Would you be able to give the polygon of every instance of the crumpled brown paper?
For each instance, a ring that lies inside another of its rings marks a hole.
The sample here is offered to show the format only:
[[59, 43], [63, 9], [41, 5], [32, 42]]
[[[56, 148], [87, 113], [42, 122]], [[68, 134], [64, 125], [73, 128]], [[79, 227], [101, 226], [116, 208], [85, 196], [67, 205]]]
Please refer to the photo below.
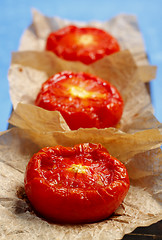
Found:
[[133, 56], [135, 61], [139, 67], [138, 69], [140, 77], [143, 82], [147, 82], [155, 78], [156, 72], [156, 67], [149, 65], [145, 48], [142, 35], [140, 31], [136, 17], [132, 15], [121, 14], [113, 18], [108, 21], [101, 22], [97, 21], [85, 22], [70, 21], [66, 19], [62, 19], [58, 17], [47, 17], [42, 14], [33, 8], [32, 14], [33, 12], [33, 21], [31, 25], [26, 29], [21, 39], [20, 44], [19, 50], [24, 51], [28, 50], [41, 51], [45, 50], [46, 39], [50, 32], [55, 31], [61, 28], [70, 24], [74, 24], [78, 26], [87, 26], [85, 25], [97, 27], [109, 32], [116, 37], [120, 45], [122, 50], [128, 49]]
[[[162, 217], [162, 210], [160, 206], [160, 196], [161, 192], [160, 175], [160, 163], [162, 159], [161, 152], [157, 147], [162, 143], [162, 134], [157, 129], [147, 130], [132, 134], [127, 134], [115, 129], [108, 129], [105, 133], [102, 129], [96, 136], [96, 129], [82, 129], [74, 131], [67, 130], [61, 131], [41, 132], [41, 125], [32, 129], [26, 128], [26, 119], [23, 119], [19, 116], [21, 120], [18, 124], [20, 128], [13, 128], [4, 134], [0, 136], [0, 206], [1, 238], [6, 240], [10, 239], [19, 240], [33, 239], [60, 240], [84, 240], [82, 239], [90, 240], [94, 239], [98, 240], [105, 239], [115, 240], [120, 239], [126, 234], [132, 231], [139, 226], [146, 226], [159, 221]], [[128, 171], [131, 183], [129, 191], [124, 201], [114, 214], [109, 218], [97, 223], [77, 225], [63, 225], [55, 223], [51, 223], [37, 216], [33, 211], [25, 196], [23, 188], [23, 183], [25, 168], [31, 156], [40, 149], [40, 146], [52, 145], [59, 144], [72, 145], [80, 141], [86, 141], [99, 142], [103, 143], [111, 153], [124, 161]], [[40, 121], [42, 116], [37, 115], [35, 121]]]
[[[109, 150], [110, 154], [114, 156], [123, 162], [125, 162], [130, 158], [139, 153], [143, 152], [160, 147], [162, 143], [162, 135], [160, 131], [160, 126], [156, 129], [151, 129], [134, 133], [135, 134], [127, 134], [117, 129], [113, 128], [102, 129], [90, 128], [81, 128], [75, 131], [71, 131], [68, 127], [64, 121], [58, 121], [58, 119], [63, 120], [60, 115], [57, 111], [51, 112], [38, 107], [32, 105], [19, 103], [17, 107], [9, 120], [11, 124], [23, 129], [29, 130], [33, 140], [41, 148], [48, 146], [62, 145], [65, 146], [72, 146], [76, 144], [87, 142], [100, 143], [104, 146]], [[119, 148], [121, 142], [123, 147]]]
[[[140, 79], [138, 69], [131, 54], [128, 50], [125, 50], [106, 57], [88, 66], [78, 62], [73, 63], [59, 58], [52, 53], [47, 51], [43, 52], [29, 51], [15, 52], [12, 56], [12, 60], [8, 76], [10, 87], [10, 94], [14, 110], [19, 102], [30, 104], [34, 104], [34, 102], [43, 82], [47, 80], [49, 76], [50, 76], [63, 70], [70, 70], [76, 72], [87, 72], [102, 78], [115, 85], [121, 94], [124, 100], [124, 110], [122, 118], [119, 125], [119, 128], [124, 131], [136, 131], [140, 129], [145, 129], [155, 127], [157, 126], [157, 121], [154, 117], [150, 97], [144, 83]], [[153, 124], [153, 119], [155, 120]]]

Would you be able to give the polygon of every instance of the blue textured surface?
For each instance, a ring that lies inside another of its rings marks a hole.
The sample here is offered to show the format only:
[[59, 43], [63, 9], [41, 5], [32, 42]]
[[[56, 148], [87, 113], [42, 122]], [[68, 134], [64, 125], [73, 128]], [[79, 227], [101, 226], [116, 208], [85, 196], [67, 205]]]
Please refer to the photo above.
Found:
[[24, 29], [28, 27], [32, 20], [31, 12], [31, 8], [36, 8], [44, 14], [50, 16], [57, 16], [73, 20], [107, 20], [120, 13], [133, 14], [137, 16], [139, 25], [143, 36], [147, 53], [151, 64], [158, 66], [157, 79], [151, 83], [151, 92], [152, 100], [155, 111], [155, 115], [160, 122], [162, 122], [162, 109], [161, 105], [162, 101], [162, 57], [162, 13], [161, 15], [162, 4], [162, 0], [138, 0], [134, 1], [126, 0], [104, 0], [100, 1], [96, 0], [84, 0], [80, 1], [72, 0], [64, 1], [66, 0], [45, 0], [47, 1], [31, 0], [26, 1], [18, 0], [15, 1], [11, 0], [2, 0], [0, 6], [0, 87], [0, 131], [3, 131], [7, 129], [7, 120], [9, 117], [11, 110], [11, 103], [9, 95], [9, 89], [7, 75], [11, 57], [11, 52], [18, 50], [19, 41]]

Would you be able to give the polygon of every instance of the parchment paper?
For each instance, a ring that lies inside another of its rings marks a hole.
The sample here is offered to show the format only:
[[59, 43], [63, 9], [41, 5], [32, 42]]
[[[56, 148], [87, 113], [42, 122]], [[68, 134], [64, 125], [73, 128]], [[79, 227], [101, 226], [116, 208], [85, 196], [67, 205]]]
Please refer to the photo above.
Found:
[[[139, 153], [144, 152], [148, 150], [154, 149], [161, 146], [162, 140], [161, 130], [161, 126], [159, 124], [159, 128], [146, 130], [134, 133], [135, 134], [127, 134], [117, 129], [113, 128], [102, 129], [90, 128], [89, 129], [81, 128], [75, 131], [71, 131], [70, 129], [66, 128], [65, 122], [62, 121], [58, 122], [58, 118], [59, 112], [53, 112], [52, 118], [48, 118], [50, 112], [35, 106], [26, 104], [19, 103], [16, 109], [9, 120], [10, 123], [20, 128], [27, 130], [33, 130], [30, 133], [33, 139], [39, 146], [41, 148], [48, 146], [62, 145], [65, 146], [72, 146], [76, 144], [87, 142], [100, 143], [106, 147], [112, 155], [116, 157], [123, 162], [125, 162], [130, 158]], [[120, 142], [122, 143], [122, 147], [119, 150]], [[41, 136], [43, 133], [43, 139]], [[29, 118], [28, 116], [32, 116]]]
[[117, 38], [122, 50], [126, 49], [130, 50], [136, 62], [139, 67], [138, 70], [142, 81], [147, 82], [155, 78], [156, 72], [156, 67], [149, 65], [147, 58], [146, 50], [145, 49], [142, 35], [140, 31], [136, 17], [132, 15], [121, 14], [113, 18], [108, 21], [100, 22], [102, 21], [81, 22], [75, 21], [70, 21], [66, 19], [62, 19], [58, 17], [49, 17], [45, 16], [36, 10], [34, 9], [32, 10], [33, 16], [33, 21], [31, 25], [26, 29], [21, 39], [20, 44], [19, 50], [22, 51], [28, 50], [41, 51], [45, 50], [46, 39], [49, 33], [70, 24], [74, 24], [78, 26], [87, 26], [85, 25], [97, 27], [107, 31]]
[[[43, 132], [37, 128], [30, 130], [23, 130], [23, 124], [27, 121], [22, 121], [21, 128], [13, 128], [6, 133], [0, 136], [0, 219], [1, 226], [0, 235], [2, 239], [27, 240], [25, 239], [68, 240], [74, 239], [81, 240], [98, 240], [102, 239], [109, 240], [121, 239], [123, 235], [132, 231], [139, 226], [146, 226], [156, 222], [162, 218], [162, 210], [160, 206], [161, 198], [160, 166], [162, 157], [160, 151], [157, 147], [162, 143], [162, 136], [157, 129], [143, 131], [139, 133], [131, 134], [127, 134], [115, 129], [107, 129], [107, 134], [103, 131], [96, 135], [96, 129], [92, 129], [88, 131], [84, 129], [73, 131], [67, 130], [63, 131]], [[25, 196], [23, 186], [24, 173], [27, 163], [32, 155], [40, 149], [40, 146], [44, 146], [52, 144], [58, 144], [72, 145], [78, 141], [98, 141], [105, 144], [108, 150], [120, 159], [124, 161], [129, 173], [131, 184], [128, 194], [124, 201], [114, 214], [108, 219], [97, 223], [81, 225], [63, 225], [55, 223], [50, 223], [36, 215], [33, 211]], [[145, 150], [152, 149], [148, 151]]]
[[118, 127], [125, 132], [132, 131], [136, 131], [140, 129], [146, 129], [151, 127], [157, 127], [158, 122], [154, 117], [150, 97], [146, 89], [145, 85], [140, 79], [138, 68], [131, 54], [128, 50], [125, 50], [106, 57], [88, 66], [78, 62], [73, 63], [69, 61], [62, 60], [50, 52], [44, 51], [46, 52], [27, 51], [17, 52], [13, 53], [11, 65], [8, 76], [10, 87], [10, 94], [14, 110], [19, 102], [30, 104], [34, 104], [34, 102], [43, 82], [47, 80], [48, 77], [63, 70], [70, 70], [76, 72], [88, 72], [104, 79], [115, 85], [121, 94], [124, 100], [124, 110], [122, 118]]

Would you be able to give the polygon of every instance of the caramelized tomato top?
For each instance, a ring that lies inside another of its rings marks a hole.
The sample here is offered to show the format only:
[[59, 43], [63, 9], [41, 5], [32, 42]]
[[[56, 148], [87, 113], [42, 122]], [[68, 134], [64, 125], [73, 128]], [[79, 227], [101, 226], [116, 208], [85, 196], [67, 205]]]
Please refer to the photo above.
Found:
[[120, 180], [129, 182], [127, 173], [126, 169], [123, 164], [109, 154], [107, 150], [99, 144], [92, 144], [87, 143], [83, 144], [80, 144], [73, 147], [64, 147], [60, 146], [52, 147], [47, 147], [41, 150], [36, 154], [33, 157], [29, 163], [26, 176], [25, 182], [29, 182], [36, 178], [41, 178], [45, 179], [46, 183], [53, 187], [62, 188], [79, 188], [86, 191], [101, 188], [107, 187], [116, 181]]
[[92, 27], [85, 27], [79, 28], [75, 26], [71, 25], [73, 26], [68, 26], [61, 29], [55, 32], [53, 32], [48, 36], [46, 46], [46, 50], [52, 51], [53, 52], [58, 56], [66, 60], [76, 61], [80, 61], [84, 63], [85, 64], [90, 64], [102, 58], [107, 55], [117, 52], [121, 49], [116, 39], [108, 33], [100, 29], [99, 29]]
[[103, 128], [113, 126], [117, 124], [121, 117], [123, 110], [123, 101], [121, 96], [115, 87], [106, 81], [89, 74], [85, 73], [74, 73], [65, 71], [55, 75], [51, 77], [43, 84], [41, 89], [36, 99], [35, 103], [36, 105], [48, 110], [56, 110], [60, 112], [71, 129], [73, 130], [77, 129], [81, 127], [92, 127]]

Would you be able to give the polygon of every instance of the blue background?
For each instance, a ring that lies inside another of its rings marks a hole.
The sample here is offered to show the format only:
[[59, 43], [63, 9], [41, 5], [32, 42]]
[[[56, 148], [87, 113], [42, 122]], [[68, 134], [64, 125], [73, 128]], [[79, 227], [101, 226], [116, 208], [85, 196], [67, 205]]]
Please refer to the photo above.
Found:
[[79, 1], [75, 0], [47, 0], [43, 1], [39, 0], [1, 0], [0, 7], [0, 131], [6, 130], [8, 125], [7, 120], [10, 115], [12, 107], [9, 94], [9, 89], [7, 76], [11, 58], [11, 51], [17, 51], [19, 44], [20, 38], [24, 31], [32, 21], [31, 8], [35, 8], [40, 11], [45, 15], [52, 16], [57, 16], [73, 20], [107, 20], [121, 13], [132, 14], [137, 16], [140, 29], [143, 35], [146, 50], [151, 64], [156, 65], [158, 68], [156, 80], [151, 81], [151, 93], [152, 101], [155, 111], [155, 115], [160, 122], [162, 122], [162, 109], [161, 105], [162, 101], [162, 57], [162, 0], [107, 0], [83, 0]]

